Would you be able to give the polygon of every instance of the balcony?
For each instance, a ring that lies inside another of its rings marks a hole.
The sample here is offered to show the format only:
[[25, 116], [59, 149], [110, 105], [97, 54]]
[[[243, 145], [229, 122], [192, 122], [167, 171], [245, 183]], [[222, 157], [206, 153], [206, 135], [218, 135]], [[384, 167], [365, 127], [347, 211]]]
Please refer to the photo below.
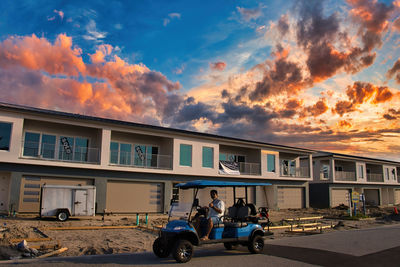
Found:
[[172, 169], [172, 155], [149, 154], [145, 153], [139, 155], [135, 153], [118, 150], [110, 150], [110, 164], [113, 165], [124, 166], [128, 166], [137, 168], [158, 169], [165, 169], [169, 170]]
[[56, 161], [61, 161], [83, 163], [91, 163], [100, 164], [100, 148], [72, 146], [67, 148], [64, 146], [56, 146], [54, 143], [50, 144], [34, 142], [24, 141], [22, 144], [22, 158], [34, 158], [43, 160]]
[[356, 177], [355, 172], [343, 171], [335, 171], [335, 180], [338, 181], [356, 181]]
[[367, 182], [384, 182], [383, 175], [379, 173], [367, 173]]
[[233, 162], [221, 160], [219, 162], [219, 173], [222, 174], [243, 175], [261, 175], [261, 167], [259, 163], [239, 162]]
[[281, 165], [280, 172], [280, 176], [283, 177], [288, 177], [305, 178], [309, 178], [310, 176], [309, 168], [307, 167], [299, 167], [295, 168], [293, 167], [289, 168], [288, 169], [286, 165]]

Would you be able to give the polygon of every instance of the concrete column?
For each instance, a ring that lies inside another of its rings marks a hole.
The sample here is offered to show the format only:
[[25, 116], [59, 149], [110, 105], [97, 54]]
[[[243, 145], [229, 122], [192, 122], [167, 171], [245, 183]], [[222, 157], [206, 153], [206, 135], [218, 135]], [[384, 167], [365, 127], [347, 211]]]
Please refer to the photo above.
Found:
[[313, 161], [311, 153], [309, 156], [309, 166], [310, 172], [309, 170], [310, 175], [310, 179], [311, 177], [314, 181], [313, 170]]
[[331, 181], [334, 182], [335, 182], [335, 161], [334, 159], [330, 159], [330, 165], [331, 169], [330, 171], [331, 175], [330, 178], [331, 176]]
[[96, 213], [103, 213], [106, 208], [106, 200], [107, 194], [106, 196], [107, 190], [107, 179], [105, 178], [95, 178], [94, 184], [96, 187]]
[[166, 181], [164, 184], [164, 213], [169, 212], [170, 208], [170, 201], [172, 198], [172, 191], [173, 185], [171, 181]]
[[109, 129], [102, 129], [101, 140], [101, 146], [100, 153], [101, 165], [103, 166], [107, 166], [109, 165], [110, 155], [110, 150], [111, 134], [111, 130]]
[[305, 189], [304, 195], [305, 193], [305, 208], [309, 208], [309, 201], [310, 203], [309, 198], [309, 182], [306, 182], [305, 184], [304, 191]]
[[10, 190], [9, 207], [9, 211], [12, 213], [19, 210], [20, 190], [21, 186], [22, 174], [18, 172], [13, 172], [11, 173], [10, 186]]

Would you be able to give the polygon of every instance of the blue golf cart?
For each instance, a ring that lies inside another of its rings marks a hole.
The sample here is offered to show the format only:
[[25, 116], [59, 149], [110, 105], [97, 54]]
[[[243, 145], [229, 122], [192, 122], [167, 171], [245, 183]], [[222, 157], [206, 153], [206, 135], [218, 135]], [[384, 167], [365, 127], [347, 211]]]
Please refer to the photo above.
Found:
[[[188, 262], [192, 258], [194, 250], [194, 246], [199, 246], [207, 244], [223, 243], [226, 249], [230, 250], [234, 249], [239, 245], [247, 246], [250, 252], [255, 254], [262, 252], [264, 245], [264, 236], [268, 235], [264, 228], [269, 222], [267, 208], [261, 208], [257, 211], [256, 207], [252, 203], [248, 203], [248, 195], [247, 191], [248, 187], [259, 186], [266, 186], [272, 184], [266, 183], [223, 182], [218, 181], [198, 180], [178, 184], [174, 186], [181, 189], [194, 189], [194, 197], [192, 203], [172, 202], [167, 225], [159, 231], [159, 237], [153, 242], [153, 250], [156, 256], [161, 258], [165, 258], [172, 254], [175, 260], [180, 263]], [[199, 206], [199, 201], [197, 197], [199, 190], [208, 187], [231, 187], [233, 191], [234, 205], [226, 209], [225, 215], [221, 217], [220, 221], [214, 225], [208, 240], [201, 240], [205, 226], [200, 228], [198, 234], [192, 222], [202, 216], [204, 221], [207, 213], [203, 208]], [[236, 197], [236, 187], [245, 187], [245, 197], [239, 198]]]

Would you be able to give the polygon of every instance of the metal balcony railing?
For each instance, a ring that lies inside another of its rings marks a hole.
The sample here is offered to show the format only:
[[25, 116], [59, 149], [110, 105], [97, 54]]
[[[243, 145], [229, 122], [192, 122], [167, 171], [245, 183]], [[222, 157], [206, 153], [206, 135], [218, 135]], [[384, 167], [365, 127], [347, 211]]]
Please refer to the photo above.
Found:
[[305, 178], [309, 178], [310, 176], [310, 172], [308, 167], [287, 168], [287, 166], [285, 165], [281, 165], [280, 172], [280, 176], [285, 177], [290, 177]]
[[243, 162], [239, 162], [239, 168], [240, 174], [245, 175], [261, 175], [261, 168], [259, 163], [253, 163]]
[[66, 148], [61, 145], [41, 143], [36, 142], [24, 141], [22, 144], [22, 157], [27, 158], [36, 158], [44, 160], [59, 161], [77, 162], [84, 163], [100, 163], [100, 149], [92, 147], [85, 147], [73, 146]]
[[117, 165], [128, 166], [140, 168], [168, 169], [172, 169], [172, 156], [170, 155], [151, 154], [145, 153], [139, 155], [133, 152], [116, 150], [110, 150], [110, 164]]
[[[259, 163], [239, 162], [232, 162], [228, 161], [220, 160], [220, 173], [224, 174], [245, 175], [261, 175], [261, 166]], [[225, 164], [231, 165], [233, 166], [228, 167], [228, 169], [232, 168], [232, 173], [227, 172], [222, 169], [221, 170], [221, 165], [227, 165]]]
[[379, 173], [367, 173], [367, 182], [384, 182], [383, 175]]
[[355, 172], [341, 171], [335, 171], [335, 180], [340, 181], [356, 181], [356, 177]]

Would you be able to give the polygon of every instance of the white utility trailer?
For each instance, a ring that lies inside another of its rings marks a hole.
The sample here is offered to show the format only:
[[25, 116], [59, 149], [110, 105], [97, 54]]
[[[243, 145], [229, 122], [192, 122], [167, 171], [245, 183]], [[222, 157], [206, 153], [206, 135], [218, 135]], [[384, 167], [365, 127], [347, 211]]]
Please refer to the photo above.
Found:
[[41, 217], [56, 216], [59, 221], [66, 221], [71, 216], [95, 216], [95, 206], [96, 190], [95, 186], [80, 186], [58, 185], [43, 185], [41, 193], [40, 212]]

